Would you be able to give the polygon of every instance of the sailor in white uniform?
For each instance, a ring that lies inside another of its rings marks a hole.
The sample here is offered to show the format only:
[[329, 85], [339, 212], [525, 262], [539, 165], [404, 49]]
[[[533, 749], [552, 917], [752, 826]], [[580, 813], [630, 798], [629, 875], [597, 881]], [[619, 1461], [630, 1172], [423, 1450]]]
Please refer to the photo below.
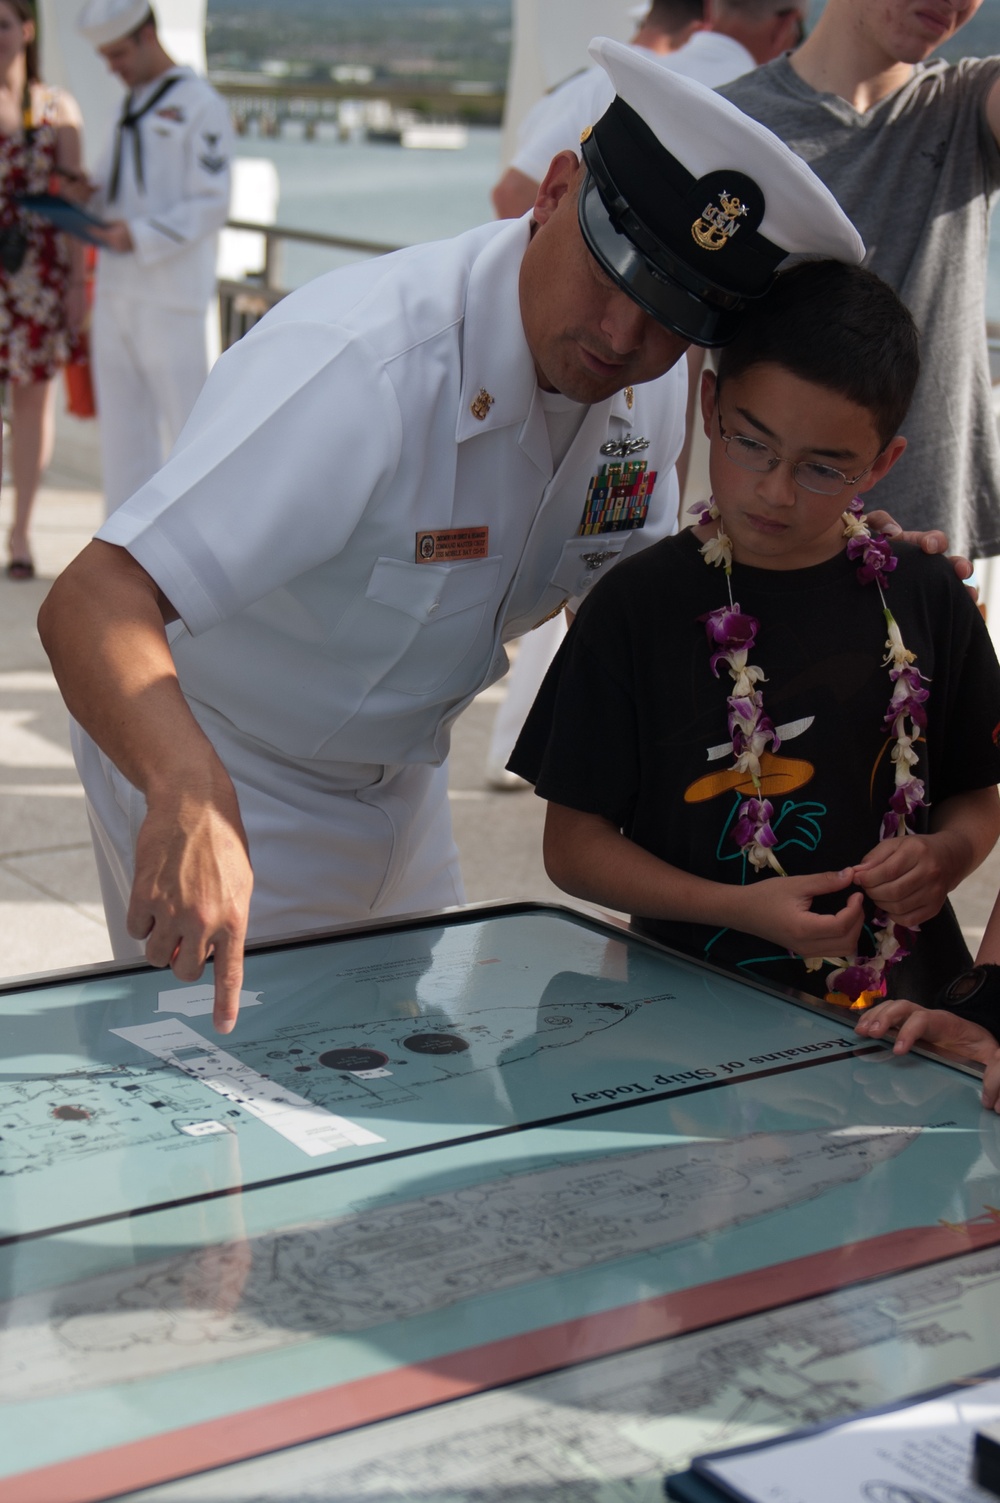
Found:
[[647, 516], [677, 507], [671, 469], [682, 439], [685, 378], [673, 368], [691, 340], [724, 342], [790, 250], [861, 260], [864, 246], [834, 200], [798, 157], [711, 92], [605, 40], [593, 45], [618, 94], [581, 149], [554, 158], [529, 221], [503, 222], [328, 275], [293, 294], [218, 362], [170, 460], [107, 524], [51, 590], [39, 624], [71, 713], [117, 955], [140, 953], [192, 980], [214, 952], [217, 1027], [235, 1020], [244, 934], [276, 934], [452, 904], [463, 897], [448, 813], [445, 767], [452, 721], [507, 666], [504, 643], [537, 625], [645, 540]]
[[[686, 14], [685, 7], [665, 1], [652, 6], [629, 44], [661, 66], [715, 89], [793, 47], [804, 18], [803, 9], [784, 0], [713, 0], [711, 7], [702, 7], [705, 23], [688, 29], [682, 45], [675, 45], [673, 28]], [[583, 129], [602, 114], [613, 98], [613, 86], [605, 70], [596, 65], [573, 77], [538, 101], [521, 122], [515, 156], [492, 192], [499, 217], [517, 217], [529, 207], [551, 158], [561, 150], [575, 146]], [[565, 635], [568, 621], [562, 615], [521, 641], [515, 663], [504, 684], [506, 694], [496, 710], [487, 748], [485, 776], [488, 786], [499, 791], [523, 791], [530, 786], [505, 766], [546, 672]], [[688, 391], [699, 387], [702, 358], [700, 351]], [[689, 421], [696, 410], [689, 394]]]
[[227, 106], [213, 88], [189, 68], [175, 65], [160, 43], [148, 0], [88, 0], [78, 19], [79, 28], [129, 90], [113, 135], [95, 170], [96, 192], [89, 206], [109, 225], [99, 257], [91, 343], [98, 404], [106, 508], [110, 513], [156, 472], [174, 443], [202, 388], [219, 343], [213, 324], [217, 238], [228, 213], [232, 132]]

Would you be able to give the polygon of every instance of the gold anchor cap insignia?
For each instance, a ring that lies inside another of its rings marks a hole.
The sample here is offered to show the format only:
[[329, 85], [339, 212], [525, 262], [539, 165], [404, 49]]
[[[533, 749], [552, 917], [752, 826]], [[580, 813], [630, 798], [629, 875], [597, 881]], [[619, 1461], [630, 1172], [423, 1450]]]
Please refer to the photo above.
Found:
[[739, 220], [747, 215], [748, 208], [738, 195], [729, 194], [724, 188], [717, 195], [718, 203], [709, 202], [691, 228], [692, 236], [698, 245], [709, 251], [717, 251], [727, 246], [740, 228]]
[[496, 399], [482, 386], [470, 405], [470, 411], [475, 418], [481, 421], [485, 420]]

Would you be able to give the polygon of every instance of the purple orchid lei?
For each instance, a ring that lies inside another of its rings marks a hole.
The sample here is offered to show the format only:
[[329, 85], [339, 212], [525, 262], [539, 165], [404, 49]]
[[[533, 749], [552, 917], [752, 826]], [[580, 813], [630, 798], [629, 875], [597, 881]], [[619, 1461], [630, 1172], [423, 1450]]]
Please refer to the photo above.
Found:
[[[770, 800], [762, 796], [760, 758], [768, 748], [777, 751], [781, 740], [765, 711], [759, 683], [766, 682], [763, 671], [747, 661], [756, 644], [759, 621], [742, 612], [732, 593], [732, 544], [721, 526], [699, 549], [707, 564], [724, 567], [730, 603], [702, 617], [712, 652], [710, 666], [716, 678], [724, 662], [734, 685], [726, 703], [735, 770], [750, 775], [756, 794], [740, 804], [731, 833], [734, 841], [758, 873], [768, 867], [786, 876], [774, 850], [778, 840], [771, 824], [774, 811]], [[887, 604], [884, 590], [897, 563], [887, 539], [870, 535], [861, 498], [856, 496], [843, 516], [848, 559], [861, 561], [856, 573], [860, 584], [877, 584], [889, 635], [883, 665], [888, 667], [892, 693], [882, 725], [895, 739], [891, 755], [895, 770], [895, 787], [880, 830], [880, 839], [901, 838], [913, 832], [907, 821], [917, 808], [926, 807], [924, 784], [913, 771], [919, 760], [913, 746], [927, 723], [926, 702], [930, 694]], [[876, 910], [873, 921], [877, 934], [875, 955], [805, 959], [809, 971], [831, 963], [835, 968], [827, 975], [828, 1000], [846, 1000], [854, 1008], [867, 1007], [886, 993], [885, 971], [909, 954], [914, 932], [893, 923], [882, 910]], [[690, 508], [698, 525], [720, 520], [714, 500]]]

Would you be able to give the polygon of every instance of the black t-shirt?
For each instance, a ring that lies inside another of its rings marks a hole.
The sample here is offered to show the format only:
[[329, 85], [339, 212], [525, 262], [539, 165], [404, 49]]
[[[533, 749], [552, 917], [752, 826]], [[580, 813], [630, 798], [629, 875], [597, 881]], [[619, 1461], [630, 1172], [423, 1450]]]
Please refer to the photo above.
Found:
[[[757, 876], [732, 839], [731, 828], [746, 791], [736, 792], [726, 702], [733, 685], [724, 664], [715, 678], [702, 616], [729, 602], [723, 572], [704, 563], [694, 534], [687, 530], [620, 564], [588, 597], [539, 693], [509, 764], [547, 800], [603, 816], [644, 849], [693, 874], [726, 883], [781, 879], [772, 874]], [[856, 564], [841, 555], [809, 569], [785, 571], [732, 566], [733, 600], [761, 623], [749, 661], [763, 670], [763, 709], [781, 734], [781, 745], [769, 764], [764, 792], [773, 804], [778, 860], [791, 876], [855, 866], [876, 844], [894, 783], [891, 736], [882, 727], [892, 688], [885, 664], [887, 629], [877, 586], [859, 584]], [[1000, 782], [1000, 671], [983, 620], [946, 560], [900, 544], [885, 598], [929, 688], [927, 733], [916, 747], [928, 803]], [[635, 927], [676, 949], [744, 974], [823, 995], [826, 970], [809, 974], [801, 960], [758, 938], [732, 930], [635, 917]], [[926, 1001], [970, 959], [950, 904], [923, 928], [913, 955], [889, 972], [890, 993]], [[930, 810], [918, 810], [910, 825], [928, 830]], [[874, 939], [867, 925], [859, 948], [873, 953]], [[836, 893], [826, 906], [834, 912], [846, 899]]]

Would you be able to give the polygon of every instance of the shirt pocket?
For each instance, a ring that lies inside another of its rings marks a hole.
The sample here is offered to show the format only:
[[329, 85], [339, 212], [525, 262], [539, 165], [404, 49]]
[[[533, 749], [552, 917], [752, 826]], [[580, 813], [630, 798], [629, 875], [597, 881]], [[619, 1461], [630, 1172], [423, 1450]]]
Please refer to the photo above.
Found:
[[596, 581], [622, 557], [637, 549], [637, 531], [623, 531], [618, 533], [598, 534], [568, 539], [564, 545], [559, 560], [551, 576], [551, 585], [564, 597], [579, 598], [586, 594]]
[[416, 564], [388, 558], [378, 558], [366, 588], [366, 599], [393, 612], [391, 634], [397, 649], [378, 682], [386, 688], [417, 695], [433, 691], [446, 682], [475, 647], [489, 607], [494, 604], [500, 578], [502, 559], [497, 557], [444, 564]]

